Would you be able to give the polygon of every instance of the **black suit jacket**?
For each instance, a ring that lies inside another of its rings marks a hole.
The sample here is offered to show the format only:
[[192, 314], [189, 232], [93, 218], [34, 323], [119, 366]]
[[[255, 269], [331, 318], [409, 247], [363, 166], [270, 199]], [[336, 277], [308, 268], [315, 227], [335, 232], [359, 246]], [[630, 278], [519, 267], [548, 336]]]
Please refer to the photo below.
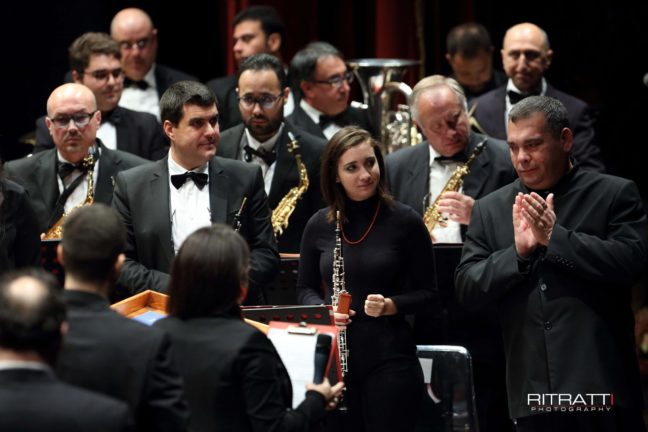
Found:
[[0, 430], [5, 431], [36, 432], [46, 431], [53, 432], [113, 432], [132, 431], [132, 424], [127, 405], [123, 402], [60, 382], [51, 371], [26, 369], [0, 369]]
[[534, 414], [527, 403], [527, 394], [563, 393], [573, 395], [591, 393], [613, 393], [615, 406], [639, 409], [643, 404], [634, 343], [634, 318], [631, 308], [631, 286], [646, 268], [648, 249], [648, 223], [636, 185], [627, 180], [576, 167], [548, 192], [554, 193], [556, 220], [548, 247], [539, 247], [526, 263], [518, 257], [514, 243], [512, 208], [517, 192], [531, 192], [518, 180], [475, 202], [456, 278], [457, 293], [461, 301], [472, 305], [496, 300], [502, 325], [507, 361], [507, 382], [511, 415], [515, 418]]
[[[28, 191], [29, 197], [36, 214], [40, 231], [45, 232], [48, 228], [47, 223], [55, 208], [59, 193], [56, 169], [57, 150], [53, 148], [18, 160], [7, 162], [4, 166], [8, 177], [20, 184]], [[123, 151], [107, 149], [97, 140], [101, 150], [98, 175], [94, 182], [94, 201], [110, 205], [112, 200], [114, 179], [118, 172], [150, 162], [147, 160]]]
[[[386, 157], [386, 169], [389, 185], [395, 199], [409, 205], [422, 215], [425, 209], [424, 199], [429, 190], [429, 168], [430, 164], [429, 145], [428, 140], [423, 143], [391, 153]], [[463, 189], [465, 194], [476, 199], [481, 197], [509, 183], [515, 179], [516, 175], [512, 165], [507, 145], [503, 141], [491, 138], [487, 138], [484, 150], [476, 158], [468, 175], [464, 178]], [[466, 154], [470, 155], [478, 143], [487, 137], [471, 131]]]
[[[149, 160], [158, 160], [165, 156], [168, 151], [168, 140], [155, 116], [149, 113], [135, 111], [117, 106], [112, 113], [110, 121], [116, 127], [117, 149], [126, 152], [136, 155]], [[45, 122], [45, 115], [36, 120], [36, 142], [33, 153], [41, 152], [56, 147]]]
[[[135, 293], [148, 289], [166, 292], [171, 261], [174, 256], [170, 216], [168, 159], [164, 158], [160, 161], [136, 168], [119, 174], [116, 179], [113, 206], [120, 214], [127, 228], [126, 260], [120, 276], [120, 283]], [[212, 221], [231, 225], [244, 197], [248, 199], [242, 213], [240, 233], [247, 241], [251, 251], [250, 287], [247, 302], [252, 305], [261, 302], [263, 287], [272, 282], [278, 271], [279, 261], [275, 238], [270, 221], [270, 213], [264, 188], [260, 167], [226, 159], [216, 156], [209, 162], [209, 179], [210, 205]]]
[[108, 301], [97, 293], [69, 290], [64, 290], [64, 296], [67, 307], [69, 328], [56, 367], [57, 374], [63, 381], [128, 402], [135, 417], [137, 429], [143, 431], [186, 431], [189, 414], [182, 390], [182, 380], [171, 359], [171, 343], [166, 333], [124, 317], [110, 309]]
[[197, 81], [199, 80], [195, 77], [179, 70], [163, 65], [156, 63], [154, 73], [158, 94], [160, 98], [168, 88], [168, 87], [177, 82], [186, 80], [193, 81]]
[[0, 196], [1, 200], [0, 207], [0, 274], [11, 269], [40, 265], [40, 232], [35, 213], [24, 188], [13, 182], [0, 178]]
[[[576, 161], [583, 167], [602, 172], [605, 168], [601, 158], [600, 151], [595, 138], [594, 122], [588, 106], [582, 101], [556, 89], [547, 83], [546, 95], [557, 99], [563, 103], [569, 114], [570, 125], [574, 135], [572, 154]], [[474, 117], [487, 134], [496, 138], [506, 140], [507, 134], [507, 121], [505, 117], [506, 107], [506, 84], [479, 97], [474, 100], [477, 105]]]
[[[308, 189], [298, 202], [293, 213], [289, 219], [289, 224], [278, 239], [279, 251], [283, 253], [299, 253], [302, 234], [307, 222], [316, 211], [324, 206], [320, 189], [320, 161], [326, 142], [322, 139], [302, 131], [289, 124], [285, 123], [282, 133], [275, 146], [276, 152], [276, 164], [268, 199], [269, 207], [274, 210], [291, 189], [298, 186], [300, 177], [294, 156], [288, 151], [287, 145], [290, 141], [287, 132], [292, 132], [298, 140], [300, 154], [308, 172], [309, 184]], [[222, 133], [218, 151], [218, 155], [227, 158], [241, 160], [241, 140], [246, 128], [241, 124]]]
[[[326, 139], [319, 124], [315, 123], [301, 107], [298, 103], [292, 114], [287, 117], [287, 120], [297, 127], [313, 135]], [[372, 136], [376, 136], [376, 132], [371, 123], [368, 110], [348, 106], [344, 113], [344, 116], [349, 125], [353, 125], [358, 126], [370, 132]]]
[[[235, 316], [217, 316], [184, 320], [174, 317], [157, 321], [154, 325], [168, 331], [174, 345], [173, 355], [184, 379], [185, 390], [192, 414], [191, 429], [197, 431], [246, 432], [259, 431], [308, 431], [324, 415], [324, 400], [320, 393], [309, 391], [304, 402], [295, 410], [290, 409], [292, 402], [292, 390], [289, 377], [273, 345], [265, 335]], [[301, 392], [306, 390], [301, 388], [293, 390]]]

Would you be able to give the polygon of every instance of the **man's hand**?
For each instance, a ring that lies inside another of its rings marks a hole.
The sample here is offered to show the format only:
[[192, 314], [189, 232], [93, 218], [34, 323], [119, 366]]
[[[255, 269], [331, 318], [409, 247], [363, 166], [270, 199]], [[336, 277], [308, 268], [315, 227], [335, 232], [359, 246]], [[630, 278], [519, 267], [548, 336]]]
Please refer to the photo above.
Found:
[[390, 298], [386, 298], [380, 294], [371, 294], [366, 297], [364, 308], [365, 313], [369, 316], [375, 317], [379, 317], [383, 315], [393, 315], [397, 312], [396, 310], [396, 306]]
[[556, 220], [556, 215], [554, 211], [554, 194], [548, 194], [546, 202], [541, 196], [534, 192], [523, 195], [521, 213], [531, 230], [537, 242], [544, 246], [548, 245]]
[[439, 212], [443, 214], [447, 214], [450, 220], [452, 220], [464, 225], [468, 225], [470, 221], [472, 211], [474, 204], [474, 199], [461, 193], [449, 191], [444, 193], [439, 201]]
[[518, 193], [513, 204], [512, 213], [514, 232], [515, 245], [518, 255], [524, 258], [528, 258], [535, 250], [538, 244], [538, 243], [527, 221], [522, 214], [523, 210], [523, 204], [524, 196], [522, 193]]

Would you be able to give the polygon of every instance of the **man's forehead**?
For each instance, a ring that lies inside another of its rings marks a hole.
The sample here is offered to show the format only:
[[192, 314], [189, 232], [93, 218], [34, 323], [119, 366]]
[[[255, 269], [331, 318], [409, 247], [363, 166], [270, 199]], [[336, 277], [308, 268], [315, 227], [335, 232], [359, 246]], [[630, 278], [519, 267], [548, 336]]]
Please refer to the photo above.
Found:
[[263, 29], [259, 20], [245, 20], [238, 23], [234, 28], [234, 36], [239, 37], [245, 34], [255, 34], [260, 32], [263, 33]]
[[203, 106], [195, 104], [189, 103], [185, 103], [183, 107], [184, 118], [189, 120], [194, 119], [205, 118], [209, 118], [217, 114], [217, 109], [215, 104], [208, 106]]

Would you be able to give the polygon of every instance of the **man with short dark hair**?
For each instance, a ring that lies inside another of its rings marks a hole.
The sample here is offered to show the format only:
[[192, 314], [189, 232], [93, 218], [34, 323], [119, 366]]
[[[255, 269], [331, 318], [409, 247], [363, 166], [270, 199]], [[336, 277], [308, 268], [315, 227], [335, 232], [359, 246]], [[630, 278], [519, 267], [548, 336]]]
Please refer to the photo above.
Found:
[[124, 90], [119, 105], [133, 110], [148, 112], [160, 119], [159, 99], [170, 85], [181, 80], [197, 80], [196, 78], [188, 74], [170, 67], [156, 63], [158, 44], [158, 31], [154, 26], [150, 16], [143, 10], [136, 8], [127, 8], [118, 12], [112, 20], [110, 28], [111, 37], [118, 42], [122, 53], [122, 65], [125, 75]]
[[237, 226], [251, 248], [250, 287], [247, 304], [263, 304], [263, 288], [272, 282], [278, 271], [279, 258], [270, 220], [270, 214], [260, 167], [215, 156], [220, 139], [215, 96], [205, 85], [190, 81], [182, 81], [169, 87], [160, 101], [163, 128], [172, 143], [168, 157], [155, 163], [117, 175], [113, 205], [119, 212], [127, 228], [126, 260], [120, 276], [120, 283], [136, 293], [148, 289], [166, 292], [171, 261], [186, 237], [196, 229], [218, 222]]
[[[158, 160], [166, 154], [168, 145], [167, 140], [156, 118], [151, 114], [132, 110], [118, 106], [123, 90], [124, 75], [120, 62], [122, 56], [118, 43], [107, 34], [90, 32], [82, 35], [73, 42], [69, 49], [69, 56], [72, 82], [87, 86], [95, 95], [98, 110], [102, 112], [101, 124], [97, 131], [97, 136], [106, 147], [113, 150], [117, 149], [134, 154], [149, 160]], [[36, 121], [36, 142], [34, 153], [56, 147], [43, 116]]]
[[[71, 83], [60, 86], [53, 91], [47, 101], [47, 116], [45, 120], [56, 147], [21, 159], [8, 162], [4, 166], [7, 176], [23, 186], [28, 191], [30, 200], [37, 216], [40, 232], [45, 232], [57, 223], [63, 214], [88, 201], [91, 195], [94, 202], [110, 204], [113, 194], [114, 178], [118, 172], [148, 162], [144, 159], [132, 154], [106, 148], [96, 136], [101, 120], [101, 113], [98, 109], [94, 94], [87, 86]], [[93, 184], [93, 194], [89, 193], [90, 182]], [[87, 161], [91, 155], [92, 163]]]
[[507, 364], [506, 378], [510, 413], [516, 419], [518, 431], [645, 431], [642, 415], [643, 401], [634, 340], [634, 319], [631, 308], [631, 287], [645, 270], [648, 256], [648, 222], [637, 187], [632, 181], [581, 168], [570, 159], [575, 136], [569, 127], [569, 115], [564, 105], [556, 99], [544, 96], [530, 96], [517, 103], [509, 112], [508, 139], [511, 158], [519, 179], [475, 202], [456, 276], [457, 296], [463, 303], [477, 305], [493, 302], [497, 307], [501, 323]]
[[492, 57], [494, 50], [489, 33], [485, 27], [478, 23], [465, 23], [453, 27], [448, 34], [446, 40], [446, 52], [445, 56], [452, 70], [452, 77], [457, 80], [463, 89], [469, 105], [474, 98], [506, 83], [506, 75], [502, 72], [493, 68]]
[[[233, 50], [234, 56], [238, 65], [251, 56], [263, 53], [271, 54], [281, 61], [281, 51], [286, 35], [286, 31], [283, 21], [275, 9], [269, 6], [254, 6], [241, 10], [233, 19], [233, 37], [234, 41]], [[216, 95], [219, 113], [219, 124], [222, 131], [239, 124], [242, 119], [239, 111], [238, 96], [236, 90], [238, 83], [238, 74], [233, 74], [227, 76], [210, 80], [207, 84], [211, 91]], [[292, 92], [287, 95], [283, 108], [284, 114], [288, 115], [293, 111], [295, 103]]]
[[65, 235], [58, 249], [58, 258], [65, 268], [64, 297], [68, 307], [69, 331], [56, 367], [58, 376], [66, 382], [117, 398], [128, 403], [135, 417], [137, 429], [143, 431], [184, 431], [188, 423], [188, 410], [182, 391], [182, 381], [171, 360], [171, 343], [166, 333], [124, 317], [110, 309], [108, 298], [124, 262], [123, 250], [126, 242], [126, 232], [118, 213], [101, 203], [76, 210], [68, 217], [64, 226]]
[[[325, 140], [300, 130], [284, 121], [283, 108], [290, 90], [285, 84], [285, 74], [282, 63], [275, 57], [268, 54], [260, 54], [246, 58], [241, 64], [238, 73], [238, 83], [239, 107], [243, 123], [222, 133], [218, 154], [224, 157], [255, 163], [261, 166], [270, 208], [274, 210], [289, 192], [300, 185], [300, 169], [296, 162], [296, 151], [300, 154], [308, 179], [308, 187], [295, 202], [296, 205], [285, 226], [280, 228], [280, 233], [275, 230], [278, 239], [279, 251], [286, 253], [299, 253], [302, 233], [309, 219], [316, 211], [324, 206], [319, 186], [319, 170], [320, 158], [325, 146]], [[298, 148], [293, 152], [289, 151], [289, 144], [292, 140], [289, 133], [297, 140]]]
[[291, 115], [286, 119], [298, 127], [314, 135], [319, 136], [328, 140], [341, 128], [348, 125], [356, 125], [374, 134], [367, 110], [356, 108], [349, 106], [350, 84], [353, 80], [353, 73], [348, 69], [341, 52], [329, 43], [323, 42], [313, 42], [295, 54], [291, 62], [291, 72], [292, 78], [301, 93], [302, 99]]
[[66, 329], [66, 311], [55, 280], [52, 276], [40, 270], [26, 270], [5, 274], [0, 280], [0, 431], [38, 432], [47, 430], [53, 432], [88, 431], [122, 431], [131, 430], [131, 421], [126, 404], [108, 397], [74, 387], [58, 381], [50, 368], [55, 363]]

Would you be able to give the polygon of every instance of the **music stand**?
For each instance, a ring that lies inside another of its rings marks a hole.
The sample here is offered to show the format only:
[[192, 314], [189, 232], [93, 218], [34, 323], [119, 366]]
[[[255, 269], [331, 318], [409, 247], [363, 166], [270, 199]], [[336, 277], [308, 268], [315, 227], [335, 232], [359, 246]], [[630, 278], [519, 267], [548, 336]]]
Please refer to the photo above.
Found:
[[279, 272], [276, 280], [274, 284], [266, 289], [265, 294], [265, 299], [268, 304], [273, 305], [293, 305], [298, 304], [296, 293], [296, 287], [298, 274], [299, 254], [282, 254], [279, 255], [281, 258]]
[[65, 272], [57, 257], [57, 248], [60, 242], [60, 238], [56, 240], [42, 240], [40, 245], [41, 255], [41, 262], [43, 269], [54, 275], [57, 279], [61, 287], [63, 286], [65, 278]]
[[267, 324], [271, 321], [278, 321], [292, 323], [306, 322], [308, 324], [312, 324], [329, 325], [333, 324], [330, 308], [324, 305], [304, 306], [270, 306], [249, 306], [241, 307], [242, 317], [255, 321]]

